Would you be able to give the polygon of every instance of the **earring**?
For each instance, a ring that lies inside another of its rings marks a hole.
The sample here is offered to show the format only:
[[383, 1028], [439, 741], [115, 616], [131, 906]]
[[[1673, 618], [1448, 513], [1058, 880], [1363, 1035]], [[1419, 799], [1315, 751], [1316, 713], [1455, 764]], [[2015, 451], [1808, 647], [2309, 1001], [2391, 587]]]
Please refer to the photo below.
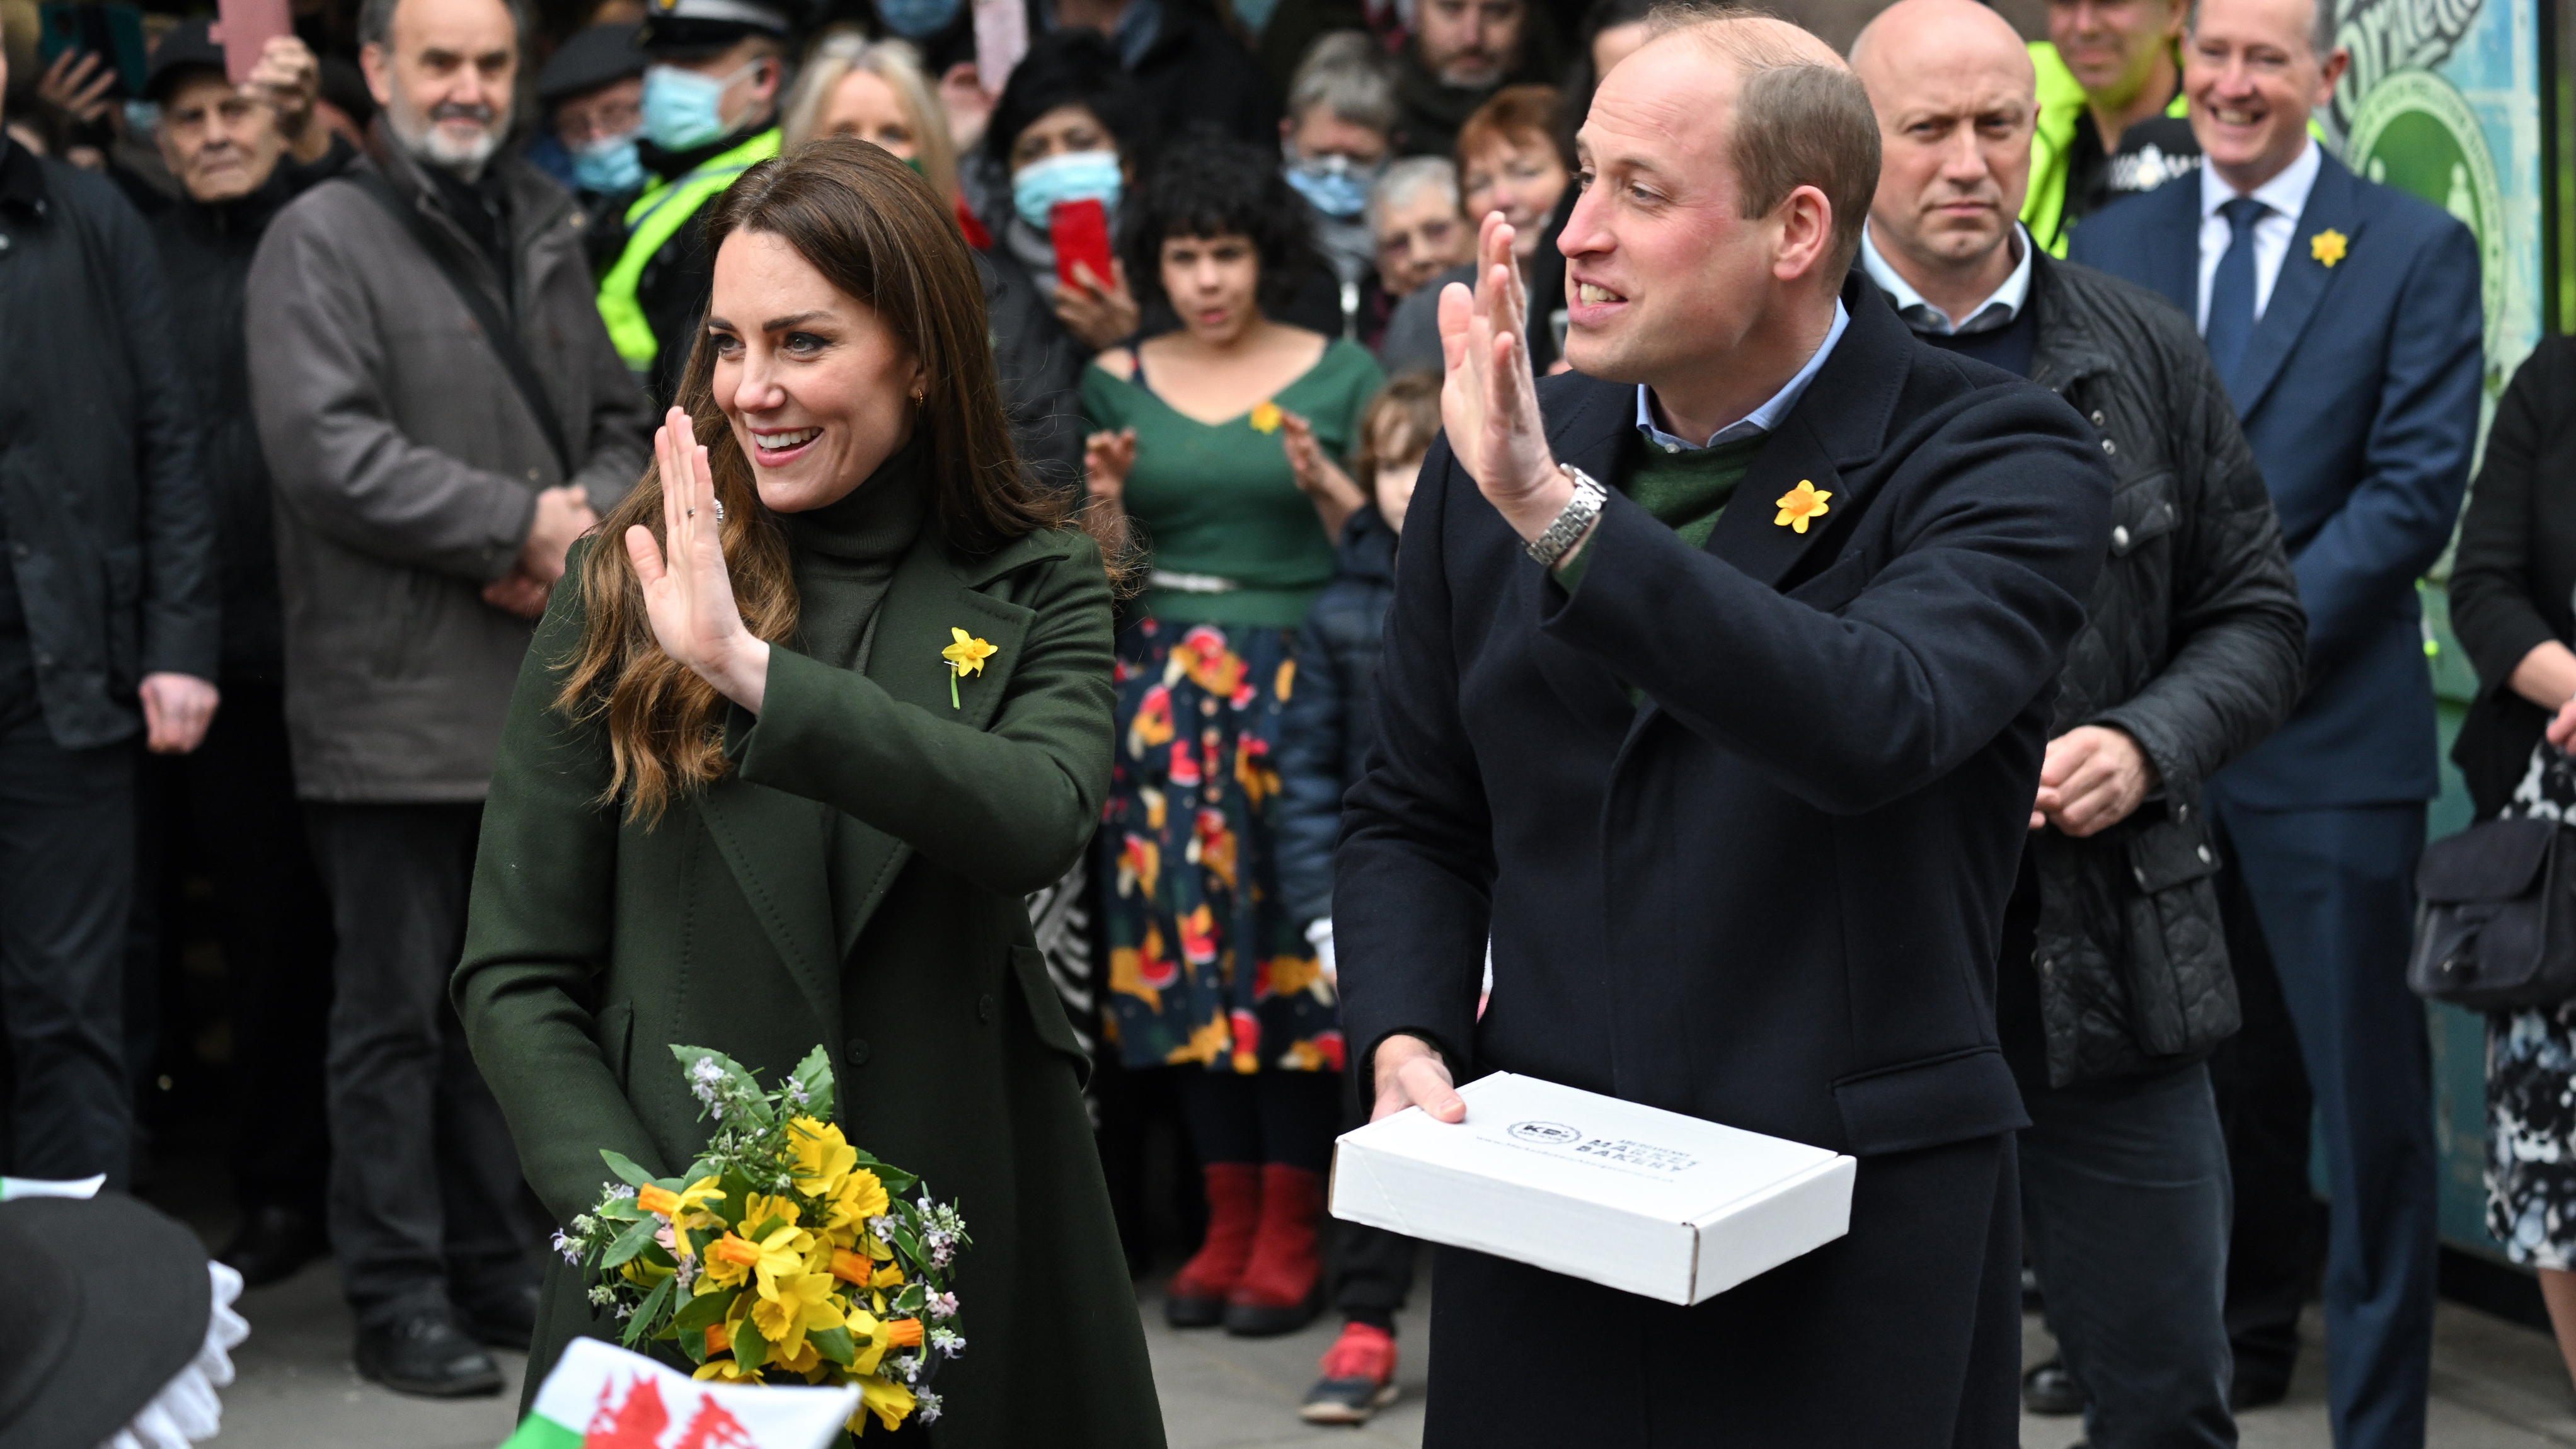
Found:
[[926, 389], [917, 388], [912, 394], [912, 400], [918, 409], [925, 404]]

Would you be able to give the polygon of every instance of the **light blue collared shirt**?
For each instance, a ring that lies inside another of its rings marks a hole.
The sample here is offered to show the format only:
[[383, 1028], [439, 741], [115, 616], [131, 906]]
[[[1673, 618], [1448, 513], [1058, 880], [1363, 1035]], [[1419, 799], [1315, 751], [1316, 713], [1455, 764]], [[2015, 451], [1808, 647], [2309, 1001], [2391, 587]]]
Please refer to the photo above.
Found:
[[1636, 426], [1649, 442], [1669, 453], [1719, 445], [1773, 431], [1818, 374], [1846, 330], [1850, 319], [1842, 302], [1837, 297], [1834, 318], [1826, 336], [1808, 361], [1779, 391], [1745, 417], [1718, 430], [1703, 443], [1694, 443], [1665, 432], [1655, 424], [1649, 390], [1643, 383], [1637, 389]]

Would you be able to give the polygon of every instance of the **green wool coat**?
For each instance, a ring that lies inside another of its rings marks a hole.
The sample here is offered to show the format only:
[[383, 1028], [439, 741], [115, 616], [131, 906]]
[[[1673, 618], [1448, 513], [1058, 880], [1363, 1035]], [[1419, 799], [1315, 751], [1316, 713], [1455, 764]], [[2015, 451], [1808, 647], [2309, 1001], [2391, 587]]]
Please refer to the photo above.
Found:
[[[974, 1243], [957, 1270], [965, 1351], [936, 1375], [946, 1412], [928, 1435], [939, 1446], [1160, 1445], [1165, 1438], [1140, 1326], [1078, 1082], [1089, 1067], [1035, 949], [1022, 897], [1060, 878], [1091, 837], [1111, 771], [1111, 597], [1096, 548], [1079, 533], [1040, 532], [978, 559], [953, 556], [932, 526], [903, 555], [885, 595], [864, 674], [774, 649], [761, 714], [735, 711], [725, 744], [736, 769], [647, 828], [601, 802], [611, 767], [603, 730], [570, 723], [551, 703], [583, 626], [579, 589], [558, 589], [519, 679], [484, 818], [465, 952], [452, 991], [477, 1061], [508, 1119], [529, 1181], [558, 1222], [593, 1207], [610, 1178], [598, 1153], [614, 1148], [660, 1176], [683, 1171], [709, 1136], [670, 1043], [723, 1050], [772, 1084], [820, 1042], [837, 1064], [839, 1122], [852, 1142], [923, 1177], [926, 1190], [958, 1205]], [[527, 1376], [531, 1391], [575, 1334], [615, 1338], [585, 1303], [581, 1271], [550, 1259]], [[944, 649], [955, 626], [999, 646], [952, 705]]]

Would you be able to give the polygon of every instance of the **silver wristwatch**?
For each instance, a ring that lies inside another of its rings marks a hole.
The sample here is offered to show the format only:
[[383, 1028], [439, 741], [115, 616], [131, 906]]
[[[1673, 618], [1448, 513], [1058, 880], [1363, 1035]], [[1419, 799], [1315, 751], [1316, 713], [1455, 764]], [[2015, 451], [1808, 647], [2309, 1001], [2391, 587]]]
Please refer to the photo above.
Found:
[[1574, 486], [1573, 494], [1559, 515], [1537, 539], [1524, 545], [1528, 556], [1545, 568], [1553, 568], [1585, 533], [1599, 516], [1608, 495], [1605, 487], [1585, 472], [1570, 465], [1559, 464]]

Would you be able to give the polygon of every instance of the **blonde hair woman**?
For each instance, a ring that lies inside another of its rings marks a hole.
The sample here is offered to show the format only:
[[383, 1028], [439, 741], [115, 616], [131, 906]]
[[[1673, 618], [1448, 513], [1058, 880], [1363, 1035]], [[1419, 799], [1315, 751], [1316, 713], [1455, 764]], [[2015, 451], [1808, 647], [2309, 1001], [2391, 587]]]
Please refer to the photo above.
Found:
[[913, 45], [898, 39], [872, 41], [853, 26], [828, 30], [810, 54], [783, 112], [784, 148], [789, 151], [816, 137], [847, 134], [877, 144], [918, 171], [953, 208], [959, 194], [956, 150], [943, 109], [938, 103]]

